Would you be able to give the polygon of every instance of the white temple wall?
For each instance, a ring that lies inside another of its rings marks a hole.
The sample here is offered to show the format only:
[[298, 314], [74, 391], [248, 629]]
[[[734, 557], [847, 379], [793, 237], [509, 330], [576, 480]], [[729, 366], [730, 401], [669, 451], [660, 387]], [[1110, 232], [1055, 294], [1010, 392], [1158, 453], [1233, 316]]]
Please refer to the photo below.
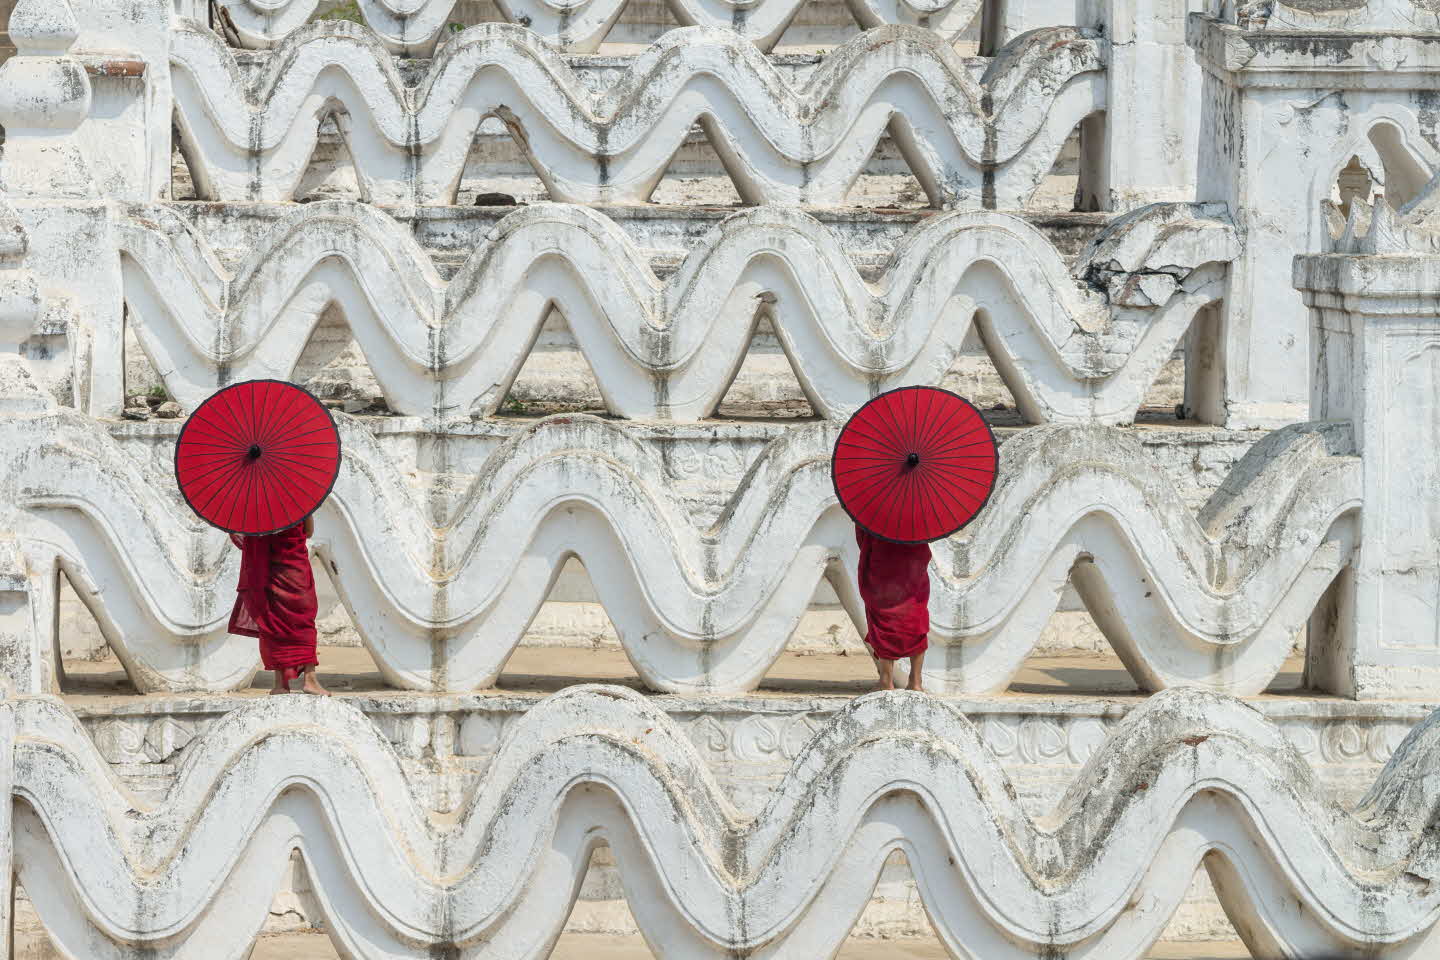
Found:
[[[919, 930], [918, 896], [941, 939], [976, 956], [1141, 958], [1159, 936], [1240, 936], [1257, 956], [1423, 957], [1436, 950], [1435, 767], [1440, 446], [1434, 96], [1440, 23], [1411, 0], [1218, 3], [951, 4], [929, 16], [876, 0], [818, 6], [763, 0], [740, 18], [704, 3], [495, 6], [363, 0], [360, 21], [309, 23], [316, 3], [226, 0], [220, 24], [191, 0], [20, 0], [8, 24], [16, 49], [0, 72], [0, 592], [0, 790], [0, 878], [18, 881], [54, 941], [71, 956], [243, 955], [264, 927], [318, 921], [354, 956], [542, 956], [563, 927], [642, 932], [679, 956], [832, 955], [846, 934]], [[180, 419], [220, 385], [255, 376], [302, 377], [331, 391], [346, 458], [312, 543], [339, 640], [349, 624], [393, 691], [333, 699], [244, 696], [259, 667], [253, 642], [225, 634], [238, 564], [225, 536], [198, 523], [175, 494], [169, 457]], [[1009, 398], [999, 482], [985, 514], [935, 549], [926, 696], [768, 697], [752, 692], [785, 649], [856, 649], [855, 542], [825, 468], [840, 421], [881, 388], [958, 381], [978, 397]], [[580, 685], [543, 699], [487, 693], [518, 644], [620, 645], [649, 691]], [[1101, 639], [1148, 697], [1004, 697], [1029, 656], [1101, 647]], [[143, 698], [87, 698], [62, 689], [63, 661], [111, 653]], [[1306, 688], [1267, 695], [1304, 638]], [[1056, 211], [1059, 179], [1074, 178], [1077, 212]]]

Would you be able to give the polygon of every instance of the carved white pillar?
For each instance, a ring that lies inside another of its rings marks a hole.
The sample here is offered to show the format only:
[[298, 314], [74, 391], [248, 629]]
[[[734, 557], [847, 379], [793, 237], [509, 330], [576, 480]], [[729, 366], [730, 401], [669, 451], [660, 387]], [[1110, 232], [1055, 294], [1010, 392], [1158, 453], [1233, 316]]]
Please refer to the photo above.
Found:
[[1440, 687], [1440, 255], [1345, 253], [1297, 256], [1292, 273], [1313, 321], [1314, 412], [1317, 418], [1350, 421], [1363, 466], [1363, 498], [1360, 547], [1353, 567], [1346, 571], [1312, 621], [1307, 669], [1311, 682], [1326, 690], [1360, 699], [1433, 696]]
[[172, 9], [173, 0], [68, 0], [80, 29], [72, 52], [85, 68], [92, 88], [90, 116], [79, 132], [82, 153], [87, 157], [97, 190], [106, 197], [139, 200], [166, 199], [169, 195], [172, 154], [173, 97], [170, 84], [169, 53], [172, 17], [182, 14]]
[[[989, 46], [999, 49], [1020, 35], [1034, 29], [1055, 26], [1094, 26], [1085, 19], [1092, 0], [986, 0], [982, 12], [982, 31], [986, 36], [982, 43], [982, 49]], [[993, 54], [994, 50], [986, 50], [987, 55]]]
[[[29, 570], [19, 542], [15, 537], [0, 536], [0, 689], [12, 689], [22, 693], [44, 693], [55, 692], [53, 656], [47, 655], [53, 648], [53, 632], [41, 619], [47, 615], [53, 620], [57, 600], [54, 590]], [[9, 905], [8, 896], [4, 901], [5, 908]]]
[[[75, 351], [82, 332], [95, 343], [94, 363], [74, 365], [85, 377], [75, 380], [76, 403], [92, 415], [118, 417], [123, 406], [123, 331], [118, 259], [109, 233], [103, 189], [116, 188], [115, 195], [139, 199], [145, 158], [118, 137], [105, 138], [103, 126], [89, 148], [102, 154], [100, 183], [85, 150], [93, 92], [85, 64], [72, 52], [81, 31], [75, 8], [69, 0], [17, 0], [9, 22], [10, 34], [19, 52], [0, 66], [0, 121], [7, 138], [0, 159], [0, 190], [8, 197], [0, 206], [0, 232], [15, 226], [29, 233], [28, 248], [17, 251], [29, 276], [24, 280], [46, 304], [72, 306], [71, 349]], [[87, 31], [102, 45], [106, 40], [105, 23], [124, 12], [113, 2], [106, 13], [85, 8]], [[15, 327], [8, 352], [34, 332], [34, 317], [22, 318], [12, 313], [4, 322]], [[0, 299], [17, 279], [8, 269], [0, 268]], [[167, 23], [169, 7], [142, 0], [162, 13], [144, 23]], [[35, 400], [29, 395], [0, 401], [11, 408]], [[94, 68], [103, 71], [123, 61], [98, 58]], [[168, 109], [166, 105], [164, 159], [168, 165]], [[129, 177], [123, 170], [142, 171]]]
[[0, 123], [6, 130], [6, 141], [0, 161], [0, 187], [15, 196], [48, 197], [93, 197], [95, 190], [89, 167], [80, 150], [76, 133], [89, 112], [92, 91], [83, 65], [68, 53], [78, 34], [78, 26], [67, 0], [19, 0], [11, 15], [9, 33], [18, 53], [0, 66]]
[[[49, 609], [37, 592], [44, 592], [43, 580], [33, 578], [15, 531], [15, 494], [0, 473], [0, 688], [28, 692], [47, 692], [51, 685], [50, 661], [40, 653], [50, 639], [36, 628], [43, 626], [38, 611]], [[0, 418], [19, 418], [54, 411], [55, 401], [37, 384], [21, 352], [21, 344], [32, 335], [41, 307], [40, 290], [33, 273], [24, 267], [24, 259], [29, 250], [29, 235], [4, 198], [0, 195]], [[8, 873], [9, 851], [8, 819], [0, 828], [0, 869]], [[4, 740], [9, 709], [0, 703], [0, 768], [9, 761]], [[8, 920], [10, 897], [0, 889], [0, 920]], [[4, 816], [8, 817], [9, 803], [6, 799]], [[0, 769], [0, 781], [7, 775]]]
[[1355, 157], [1384, 177], [1389, 197], [1398, 204], [1414, 194], [1440, 164], [1440, 152], [1433, 147], [1433, 99], [1440, 84], [1440, 45], [1432, 37], [1328, 32], [1311, 27], [1309, 33], [1267, 33], [1265, 22], [1226, 7], [1228, 16], [1247, 25], [1192, 13], [1187, 36], [1204, 72], [1201, 125], [1197, 200], [1225, 202], [1246, 240], [1244, 254], [1232, 265], [1218, 329], [1224, 350], [1207, 382], [1192, 381], [1186, 404], [1233, 428], [1272, 427], [1309, 418], [1310, 317], [1299, 295], [1284, 283], [1294, 255], [1325, 250], [1321, 202], [1330, 199], [1341, 170]]
[[1095, 0], [1092, 21], [1080, 24], [1103, 30], [1107, 40], [1107, 113], [1089, 118], [1081, 125], [1080, 194], [1077, 198], [1077, 209], [1123, 212], [1151, 203], [1195, 200], [1199, 112], [1192, 107], [1199, 99], [1203, 78], [1193, 53], [1186, 44], [1186, 17], [1199, 0]]
[[1202, 0], [992, 0], [985, 8], [986, 43], [998, 49], [1027, 31], [1048, 26], [1069, 25], [1100, 30], [1107, 41], [1107, 111], [1089, 118], [1081, 124], [1080, 195], [1076, 197], [1078, 209], [1125, 212], [1152, 202], [1183, 202], [1195, 199], [1199, 112], [1192, 107], [1200, 97], [1201, 73], [1186, 40], [1186, 17]]

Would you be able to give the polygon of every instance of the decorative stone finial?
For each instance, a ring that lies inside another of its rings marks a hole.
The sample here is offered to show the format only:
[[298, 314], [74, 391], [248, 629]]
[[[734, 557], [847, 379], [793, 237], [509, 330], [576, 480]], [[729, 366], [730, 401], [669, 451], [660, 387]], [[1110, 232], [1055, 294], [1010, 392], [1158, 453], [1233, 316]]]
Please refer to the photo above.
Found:
[[19, 0], [11, 14], [9, 22], [9, 34], [20, 56], [61, 56], [69, 52], [79, 33], [78, 24], [67, 0]]
[[1333, 204], [1327, 201], [1327, 218], [1331, 224], [1330, 252], [1337, 253], [1385, 255], [1432, 255], [1440, 252], [1440, 176], [1436, 176], [1424, 187], [1416, 197], [1397, 211], [1390, 206], [1383, 194], [1377, 194], [1373, 206], [1358, 197], [1351, 200], [1342, 231], [1336, 236], [1334, 225], [1339, 218], [1338, 211], [1332, 213]]
[[67, 55], [78, 34], [78, 26], [67, 0], [20, 0], [12, 13], [9, 26], [18, 53], [0, 66], [0, 123], [6, 130], [5, 150], [0, 162], [0, 186], [18, 196], [59, 197], [91, 196], [95, 192], [88, 166], [73, 135], [89, 114], [92, 87], [81, 63]]

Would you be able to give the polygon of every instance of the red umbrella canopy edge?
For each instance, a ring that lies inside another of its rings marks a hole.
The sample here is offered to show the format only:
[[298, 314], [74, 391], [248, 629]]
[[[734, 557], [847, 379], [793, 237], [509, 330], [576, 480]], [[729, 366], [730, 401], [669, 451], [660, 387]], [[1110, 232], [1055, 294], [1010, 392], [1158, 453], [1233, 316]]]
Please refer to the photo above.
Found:
[[838, 501], [853, 521], [877, 537], [899, 543], [926, 543], [949, 536], [970, 523], [988, 501], [995, 485], [999, 451], [990, 425], [970, 402], [951, 391], [929, 386], [899, 387], [878, 395], [855, 412], [838, 434], [831, 465], [832, 480]]
[[257, 379], [226, 386], [207, 399], [186, 420], [176, 444], [175, 465], [177, 483], [188, 505], [205, 521], [231, 534], [258, 535], [278, 532], [299, 523], [315, 511], [330, 493], [340, 468], [340, 438], [333, 417], [324, 404], [303, 388], [282, 380]]

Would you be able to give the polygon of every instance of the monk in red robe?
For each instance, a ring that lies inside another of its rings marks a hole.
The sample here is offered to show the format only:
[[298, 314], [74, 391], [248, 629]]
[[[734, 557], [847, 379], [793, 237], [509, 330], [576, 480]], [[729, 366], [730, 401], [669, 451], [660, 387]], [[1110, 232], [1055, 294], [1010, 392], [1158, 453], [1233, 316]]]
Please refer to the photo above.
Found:
[[860, 551], [858, 572], [859, 590], [865, 607], [867, 626], [865, 641], [879, 672], [878, 689], [894, 689], [893, 669], [896, 660], [908, 658], [910, 662], [909, 690], [922, 691], [921, 676], [929, 629], [928, 603], [930, 588], [928, 569], [932, 552], [928, 544], [902, 544], [882, 539], [857, 526], [856, 535]]
[[275, 681], [271, 694], [289, 693], [292, 680], [302, 677], [305, 694], [330, 695], [315, 675], [318, 667], [316, 621], [318, 606], [306, 541], [313, 532], [313, 520], [308, 516], [303, 522], [274, 534], [258, 536], [231, 535], [232, 542], [242, 550], [238, 595], [228, 627], [229, 633], [258, 638], [263, 667], [274, 672]]

